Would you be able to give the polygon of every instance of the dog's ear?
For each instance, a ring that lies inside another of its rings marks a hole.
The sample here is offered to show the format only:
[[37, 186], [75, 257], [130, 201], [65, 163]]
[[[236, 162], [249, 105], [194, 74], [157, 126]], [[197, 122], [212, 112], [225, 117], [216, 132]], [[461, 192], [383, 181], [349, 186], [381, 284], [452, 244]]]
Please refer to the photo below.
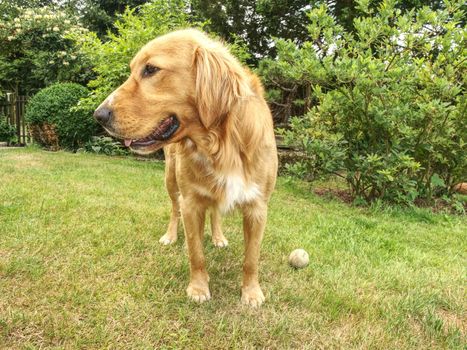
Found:
[[204, 47], [198, 47], [195, 52], [196, 80], [196, 101], [201, 121], [206, 128], [209, 128], [217, 122], [223, 116], [229, 113], [234, 105], [238, 100], [246, 97], [252, 95], [251, 89], [249, 88], [246, 73], [237, 60], [230, 54], [226, 48], [214, 42], [212, 46]]

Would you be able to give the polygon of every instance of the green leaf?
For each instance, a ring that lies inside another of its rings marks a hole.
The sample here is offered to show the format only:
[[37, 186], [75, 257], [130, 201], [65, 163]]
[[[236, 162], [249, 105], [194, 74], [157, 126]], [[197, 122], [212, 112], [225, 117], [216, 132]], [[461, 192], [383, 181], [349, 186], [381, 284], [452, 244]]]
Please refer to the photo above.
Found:
[[431, 183], [433, 187], [444, 187], [446, 186], [444, 180], [436, 173], [434, 173], [431, 178]]

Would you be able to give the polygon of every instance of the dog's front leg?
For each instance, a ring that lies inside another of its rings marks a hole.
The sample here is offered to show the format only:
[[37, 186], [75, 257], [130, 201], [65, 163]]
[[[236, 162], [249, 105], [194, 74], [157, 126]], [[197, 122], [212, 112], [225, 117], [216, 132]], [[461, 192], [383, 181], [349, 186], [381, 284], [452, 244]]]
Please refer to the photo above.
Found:
[[187, 290], [188, 297], [197, 302], [203, 302], [209, 300], [211, 297], [208, 284], [209, 280], [205, 265], [205, 259], [203, 251], [203, 245], [204, 227], [206, 211], [206, 207], [199, 200], [192, 197], [184, 197], [181, 201], [181, 210], [189, 256], [190, 270], [190, 281]]
[[243, 268], [242, 299], [242, 303], [255, 307], [259, 306], [264, 302], [265, 298], [258, 281], [258, 268], [261, 242], [263, 237], [267, 216], [267, 204], [258, 201], [244, 206], [243, 211], [243, 224], [244, 234], [245, 254]]
[[213, 244], [217, 247], [225, 247], [228, 245], [228, 241], [222, 232], [221, 221], [221, 215], [218, 208], [212, 208], [211, 215], [211, 224], [212, 240]]

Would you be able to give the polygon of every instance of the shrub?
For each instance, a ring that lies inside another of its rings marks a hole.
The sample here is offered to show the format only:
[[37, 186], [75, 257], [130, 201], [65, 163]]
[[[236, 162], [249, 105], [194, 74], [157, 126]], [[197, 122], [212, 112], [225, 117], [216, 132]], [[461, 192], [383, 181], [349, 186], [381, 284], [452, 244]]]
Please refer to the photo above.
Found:
[[394, 8], [394, 0], [383, 1], [376, 12], [369, 8], [367, 0], [360, 0], [357, 5], [362, 15], [354, 20], [355, 33], [350, 34], [337, 24], [324, 5], [309, 12], [309, 41], [299, 48], [289, 41], [277, 40], [278, 60], [263, 60], [260, 70], [266, 84], [274, 88], [271, 98], [280, 105], [292, 94], [294, 111], [302, 109], [305, 114], [292, 119], [290, 128], [281, 131], [287, 141], [305, 152], [308, 156], [291, 169], [303, 176], [317, 177], [332, 174], [345, 178], [355, 196], [367, 201], [380, 198], [392, 201], [409, 203], [418, 198], [429, 198], [450, 194], [455, 184], [464, 180], [467, 173], [467, 135], [465, 85], [467, 63], [465, 59], [465, 47], [466, 29], [462, 26], [463, 14], [461, 1], [446, 2], [443, 9], [435, 11], [426, 7], [405, 13]]
[[32, 97], [28, 104], [26, 109], [25, 118], [31, 128], [34, 140], [41, 145], [51, 149], [64, 148], [74, 150], [81, 146], [90, 139], [97, 129], [97, 125], [90, 114], [76, 108], [79, 100], [88, 95], [88, 90], [84, 87], [80, 85], [72, 83], [58, 83], [41, 90], [36, 95]]
[[105, 136], [93, 136], [90, 141], [86, 142], [83, 149], [85, 152], [92, 153], [103, 154], [111, 156], [118, 156], [129, 155], [130, 153], [127, 148], [124, 148], [121, 143], [117, 141], [111, 137]]
[[7, 145], [9, 145], [16, 140], [16, 129], [11, 125], [7, 122], [5, 116], [0, 115], [0, 141], [7, 142]]

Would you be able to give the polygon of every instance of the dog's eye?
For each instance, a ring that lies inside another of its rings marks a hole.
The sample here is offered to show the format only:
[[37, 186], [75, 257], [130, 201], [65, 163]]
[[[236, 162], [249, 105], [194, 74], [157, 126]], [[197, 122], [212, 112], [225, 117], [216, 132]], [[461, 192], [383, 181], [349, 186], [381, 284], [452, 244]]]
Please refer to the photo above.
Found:
[[143, 77], [149, 77], [153, 75], [159, 71], [160, 69], [157, 67], [150, 64], [146, 64], [146, 65], [143, 70], [143, 74], [142, 72]]

